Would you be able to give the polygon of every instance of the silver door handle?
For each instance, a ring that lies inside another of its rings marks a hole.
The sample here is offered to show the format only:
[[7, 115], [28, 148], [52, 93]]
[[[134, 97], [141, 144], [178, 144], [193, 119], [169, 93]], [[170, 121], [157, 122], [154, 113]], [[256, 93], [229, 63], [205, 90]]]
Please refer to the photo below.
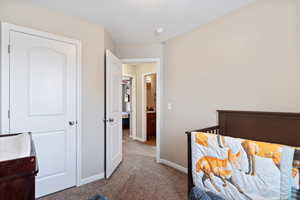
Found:
[[69, 121], [69, 125], [72, 126], [74, 126], [75, 125], [75, 121]]
[[108, 118], [110, 119], [103, 119], [103, 122], [114, 122], [114, 119], [112, 118]]

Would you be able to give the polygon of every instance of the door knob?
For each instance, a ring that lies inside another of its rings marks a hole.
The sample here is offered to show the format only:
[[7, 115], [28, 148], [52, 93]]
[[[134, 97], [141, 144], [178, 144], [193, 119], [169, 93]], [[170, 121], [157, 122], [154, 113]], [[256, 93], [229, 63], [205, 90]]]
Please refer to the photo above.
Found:
[[109, 122], [114, 122], [114, 119], [113, 118], [109, 118]]
[[73, 121], [69, 121], [69, 125], [72, 126], [76, 123]]

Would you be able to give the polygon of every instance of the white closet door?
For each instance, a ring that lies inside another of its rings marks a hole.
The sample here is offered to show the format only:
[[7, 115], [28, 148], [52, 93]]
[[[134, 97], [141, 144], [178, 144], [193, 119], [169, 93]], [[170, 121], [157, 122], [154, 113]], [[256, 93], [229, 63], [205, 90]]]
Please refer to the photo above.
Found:
[[76, 46], [71, 44], [59, 41], [18, 32], [10, 31], [10, 43], [11, 47], [10, 60], [10, 133], [28, 132], [32, 132], [36, 147], [39, 170], [36, 183], [36, 191], [37, 197], [45, 195], [74, 186], [76, 183]]

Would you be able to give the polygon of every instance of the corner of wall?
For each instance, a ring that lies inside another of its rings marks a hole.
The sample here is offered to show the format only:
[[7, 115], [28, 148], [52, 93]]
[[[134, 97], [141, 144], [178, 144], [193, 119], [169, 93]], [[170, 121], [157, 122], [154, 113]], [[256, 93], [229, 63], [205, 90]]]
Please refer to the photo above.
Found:
[[109, 31], [104, 30], [104, 52], [105, 54], [106, 50], [110, 50], [112, 53], [116, 54], [116, 46], [111, 34], [112, 33], [107, 32]]

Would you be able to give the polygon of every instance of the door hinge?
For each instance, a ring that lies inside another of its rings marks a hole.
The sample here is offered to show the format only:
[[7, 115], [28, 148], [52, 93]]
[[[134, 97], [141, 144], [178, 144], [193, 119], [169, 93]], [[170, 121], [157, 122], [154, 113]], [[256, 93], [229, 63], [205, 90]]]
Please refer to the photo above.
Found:
[[8, 45], [8, 52], [10, 55], [11, 51], [11, 45]]
[[10, 118], [10, 110], [8, 110], [8, 118]]

